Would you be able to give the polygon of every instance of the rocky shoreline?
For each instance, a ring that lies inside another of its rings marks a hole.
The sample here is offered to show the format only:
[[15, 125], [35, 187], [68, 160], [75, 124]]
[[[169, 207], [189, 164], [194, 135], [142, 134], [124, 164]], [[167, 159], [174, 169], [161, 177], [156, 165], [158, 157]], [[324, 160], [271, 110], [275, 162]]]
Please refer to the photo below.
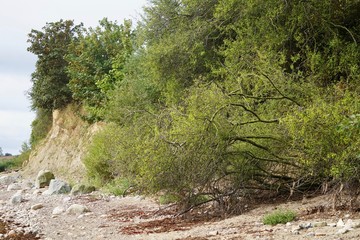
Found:
[[[152, 199], [139, 196], [119, 197], [108, 195], [98, 191], [69, 193], [68, 183], [55, 178], [51, 180], [53, 186], [40, 187], [37, 179], [23, 179], [20, 173], [0, 174], [0, 221], [5, 224], [0, 232], [0, 239], [27, 240], [38, 239], [52, 240], [63, 239], [81, 239], [85, 240], [108, 239], [185, 239], [189, 240], [210, 239], [338, 239], [360, 239], [360, 216], [358, 212], [337, 211], [333, 212], [325, 210], [331, 205], [327, 196], [279, 204], [268, 204], [259, 206], [250, 211], [238, 216], [234, 216], [226, 219], [214, 218], [208, 218], [193, 215], [189, 217], [174, 217], [174, 212], [167, 206], [162, 206]], [[290, 209], [297, 212], [298, 218], [293, 222], [271, 226], [262, 224], [262, 219], [264, 215], [277, 209]], [[58, 192], [53, 192], [55, 187]]]

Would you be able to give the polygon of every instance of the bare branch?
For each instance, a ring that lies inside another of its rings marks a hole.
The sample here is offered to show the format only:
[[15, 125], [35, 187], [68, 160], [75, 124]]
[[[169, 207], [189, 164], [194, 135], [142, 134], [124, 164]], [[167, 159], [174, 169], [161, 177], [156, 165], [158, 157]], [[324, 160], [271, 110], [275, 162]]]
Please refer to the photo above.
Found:
[[278, 119], [270, 120], [264, 120], [259, 117], [255, 112], [249, 109], [244, 105], [239, 103], [232, 103], [229, 105], [234, 106], [242, 107], [245, 111], [246, 111], [250, 113], [257, 118], [259, 122], [268, 123], [279, 123], [279, 120]]

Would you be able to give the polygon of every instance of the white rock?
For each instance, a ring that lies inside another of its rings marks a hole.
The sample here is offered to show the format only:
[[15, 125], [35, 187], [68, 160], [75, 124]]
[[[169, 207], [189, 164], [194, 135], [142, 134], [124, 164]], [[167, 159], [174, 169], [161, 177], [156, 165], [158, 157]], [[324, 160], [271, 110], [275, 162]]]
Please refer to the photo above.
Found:
[[340, 229], [339, 229], [336, 234], [344, 234], [350, 231], [351, 230], [353, 229], [345, 227]]
[[78, 204], [74, 204], [72, 205], [68, 208], [66, 212], [69, 214], [72, 214], [79, 215], [83, 213], [90, 212], [90, 211], [86, 206]]
[[17, 193], [16, 194], [12, 196], [10, 200], [11, 204], [18, 204], [22, 202], [23, 200], [23, 198], [21, 194]]
[[32, 189], [34, 186], [34, 184], [30, 181], [27, 180], [27, 181], [22, 182], [21, 185], [23, 189]]
[[35, 191], [34, 189], [33, 195], [38, 195], [42, 194], [42, 190], [38, 189], [36, 189]]
[[0, 179], [0, 184], [3, 185], [8, 185], [15, 182], [16, 181], [18, 177], [13, 176], [9, 175], [7, 176], [1, 176]]
[[13, 183], [9, 185], [8, 184], [7, 191], [20, 190], [22, 189], [22, 186], [20, 184], [16, 183]]
[[65, 213], [65, 209], [63, 207], [57, 206], [59, 207], [55, 207], [52, 212], [53, 215], [59, 215], [63, 213], [64, 211]]
[[344, 221], [341, 219], [339, 219], [336, 225], [338, 227], [344, 227], [345, 225]]

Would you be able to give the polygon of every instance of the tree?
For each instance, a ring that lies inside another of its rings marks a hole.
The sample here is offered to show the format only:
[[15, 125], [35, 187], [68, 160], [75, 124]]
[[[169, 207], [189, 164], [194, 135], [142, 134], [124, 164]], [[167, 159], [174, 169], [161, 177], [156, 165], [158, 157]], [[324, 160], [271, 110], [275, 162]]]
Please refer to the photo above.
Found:
[[0, 148], [0, 157], [4, 156], [3, 155], [3, 151], [1, 147]]
[[100, 21], [100, 26], [90, 29], [80, 36], [79, 41], [73, 41], [70, 45], [70, 50], [65, 59], [69, 62], [67, 69], [70, 79], [68, 86], [72, 93], [73, 98], [81, 103], [85, 106], [93, 110], [92, 114], [100, 118], [102, 114], [96, 113], [103, 108], [107, 99], [107, 94], [110, 90], [114, 89], [115, 83], [122, 80], [124, 76], [124, 66], [126, 61], [133, 51], [132, 40], [131, 21], [125, 20], [123, 25], [118, 25], [117, 22], [111, 22], [105, 18]]
[[31, 45], [28, 47], [28, 51], [36, 55], [38, 58], [35, 71], [32, 75], [32, 79], [33, 85], [29, 93], [33, 109], [41, 108], [51, 110], [63, 107], [67, 104], [72, 101], [72, 95], [70, 90], [67, 85], [69, 81], [69, 78], [66, 72], [66, 68], [68, 64], [64, 57], [68, 52], [68, 47], [70, 43], [77, 40], [77, 38], [82, 31], [82, 24], [77, 25], [76, 26], [72, 20], [61, 20], [57, 22], [47, 23], [45, 27], [41, 31], [33, 29], [28, 36], [28, 41]]

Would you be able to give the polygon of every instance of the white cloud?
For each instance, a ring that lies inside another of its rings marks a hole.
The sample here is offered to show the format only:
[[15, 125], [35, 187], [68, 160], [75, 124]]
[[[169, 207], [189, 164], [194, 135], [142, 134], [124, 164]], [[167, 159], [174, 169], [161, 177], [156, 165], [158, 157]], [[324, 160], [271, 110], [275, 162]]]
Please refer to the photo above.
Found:
[[34, 117], [34, 113], [29, 112], [9, 111], [4, 111], [0, 110], [0, 146], [4, 153], [18, 154], [20, 149], [23, 142], [28, 141], [30, 134], [30, 125]]

